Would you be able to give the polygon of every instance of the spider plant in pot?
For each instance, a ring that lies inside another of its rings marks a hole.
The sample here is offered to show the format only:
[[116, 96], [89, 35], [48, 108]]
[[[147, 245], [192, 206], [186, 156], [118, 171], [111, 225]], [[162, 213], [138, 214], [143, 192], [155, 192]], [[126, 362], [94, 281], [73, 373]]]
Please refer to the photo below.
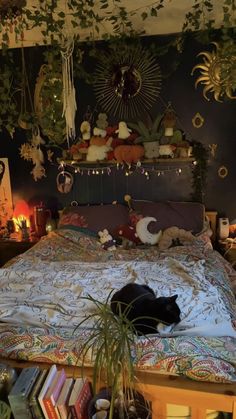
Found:
[[91, 402], [88, 411], [89, 419], [96, 417], [96, 403], [98, 399], [108, 399], [110, 403], [107, 413], [105, 412], [104, 418], [111, 419], [133, 419], [137, 418], [146, 419], [151, 418], [150, 407], [141, 394], [135, 390], [136, 379], [132, 353], [137, 337], [134, 326], [132, 321], [128, 321], [125, 314], [114, 315], [110, 305], [110, 293], [106, 300], [102, 302], [97, 300], [91, 296], [82, 297], [94, 305], [95, 310], [79, 323], [76, 329], [89, 326], [90, 330], [88, 335], [83, 342], [80, 353], [82, 369], [87, 365], [88, 356], [93, 366], [93, 381], [92, 385], [95, 396]]
[[145, 125], [141, 120], [136, 123], [131, 123], [133, 122], [128, 123], [128, 126], [136, 131], [140, 135], [136, 138], [135, 143], [142, 143], [145, 150], [145, 157], [149, 159], [154, 158], [159, 158], [159, 143], [164, 134], [164, 128], [162, 124], [163, 115], [159, 114], [153, 122], [149, 125]]

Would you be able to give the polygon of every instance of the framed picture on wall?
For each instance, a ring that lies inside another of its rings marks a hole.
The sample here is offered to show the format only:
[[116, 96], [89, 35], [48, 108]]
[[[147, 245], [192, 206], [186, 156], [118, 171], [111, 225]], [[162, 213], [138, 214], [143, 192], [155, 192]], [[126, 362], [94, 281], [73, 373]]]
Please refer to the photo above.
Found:
[[10, 174], [9, 170], [8, 159], [6, 158], [1, 158], [0, 156], [0, 228], [6, 225], [8, 219], [12, 218], [13, 213], [13, 209], [12, 194], [11, 189]]

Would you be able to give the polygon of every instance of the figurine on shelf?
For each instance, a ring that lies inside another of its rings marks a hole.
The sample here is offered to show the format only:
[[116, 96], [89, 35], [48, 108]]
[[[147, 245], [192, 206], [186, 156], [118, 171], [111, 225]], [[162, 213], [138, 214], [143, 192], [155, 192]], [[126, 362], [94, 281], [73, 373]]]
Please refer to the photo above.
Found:
[[88, 141], [86, 140], [90, 140], [91, 136], [91, 126], [89, 122], [87, 121], [83, 121], [80, 126], [80, 130], [82, 135], [82, 139]]
[[132, 131], [129, 127], [128, 129], [126, 122], [122, 121], [120, 123], [119, 121], [119, 126], [117, 130], [114, 132], [118, 134], [118, 138], [126, 140], [124, 139], [127, 139], [129, 137]]

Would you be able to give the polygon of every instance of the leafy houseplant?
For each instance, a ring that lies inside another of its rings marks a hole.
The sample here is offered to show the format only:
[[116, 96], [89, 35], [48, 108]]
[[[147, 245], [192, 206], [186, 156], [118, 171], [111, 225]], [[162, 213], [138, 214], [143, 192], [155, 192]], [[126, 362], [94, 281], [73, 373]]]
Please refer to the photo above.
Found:
[[145, 151], [145, 158], [157, 158], [159, 155], [159, 142], [162, 137], [164, 133], [164, 129], [162, 123], [163, 115], [161, 114], [156, 117], [153, 123], [149, 125], [145, 125], [143, 121], [138, 121], [138, 123], [129, 123], [128, 125], [140, 135], [136, 138], [135, 143], [142, 143], [144, 147]]
[[138, 123], [131, 123], [133, 122], [128, 123], [129, 127], [133, 129], [139, 133], [139, 137], [136, 138], [135, 142], [138, 143], [143, 143], [155, 141], [159, 141], [162, 137], [164, 133], [163, 126], [162, 128], [161, 122], [163, 117], [162, 113], [156, 117], [156, 118], [153, 123], [149, 126], [145, 125], [142, 121], [138, 121]]
[[[101, 384], [105, 382], [110, 401], [109, 419], [139, 418], [146, 419], [151, 417], [149, 406], [144, 400], [142, 396], [135, 391], [135, 372], [132, 358], [132, 349], [135, 343], [136, 335], [133, 322], [128, 321], [125, 315], [115, 316], [111, 309], [109, 300], [110, 293], [105, 302], [101, 302], [90, 296], [84, 297], [97, 308], [79, 324], [76, 329], [85, 325], [87, 321], [93, 322], [93, 326], [89, 334], [89, 337], [85, 339], [81, 351], [83, 366], [87, 356], [91, 357], [93, 365], [93, 388], [95, 393], [97, 393]], [[127, 310], [130, 310], [128, 305]]]

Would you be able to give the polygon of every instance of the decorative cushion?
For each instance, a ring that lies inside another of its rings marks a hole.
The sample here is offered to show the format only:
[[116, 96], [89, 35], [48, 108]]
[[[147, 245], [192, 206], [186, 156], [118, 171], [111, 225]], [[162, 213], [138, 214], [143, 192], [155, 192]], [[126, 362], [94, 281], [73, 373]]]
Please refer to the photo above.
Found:
[[147, 216], [156, 218], [157, 222], [149, 226], [149, 232], [156, 233], [160, 230], [164, 230], [169, 227], [176, 226], [176, 227], [190, 231], [194, 234], [201, 232], [204, 226], [204, 216], [205, 212], [204, 205], [200, 203], [192, 202], [171, 202], [173, 201], [162, 202], [142, 201], [132, 200], [132, 205], [133, 211], [130, 213], [134, 221], [136, 212], [136, 218], [145, 217]]
[[119, 204], [107, 204], [105, 205], [75, 206], [66, 207], [63, 211], [61, 217], [59, 221], [59, 228], [63, 226], [74, 226], [85, 227], [92, 231], [97, 233], [102, 230], [107, 229], [113, 236], [113, 231], [120, 225], [129, 224], [129, 212], [126, 206]]
[[158, 243], [160, 239], [162, 234], [162, 230], [159, 230], [159, 232], [154, 234], [149, 231], [148, 227], [150, 223], [156, 223], [156, 219], [153, 217], [144, 217], [138, 221], [136, 225], [136, 232], [142, 243], [147, 244], [154, 245]]

